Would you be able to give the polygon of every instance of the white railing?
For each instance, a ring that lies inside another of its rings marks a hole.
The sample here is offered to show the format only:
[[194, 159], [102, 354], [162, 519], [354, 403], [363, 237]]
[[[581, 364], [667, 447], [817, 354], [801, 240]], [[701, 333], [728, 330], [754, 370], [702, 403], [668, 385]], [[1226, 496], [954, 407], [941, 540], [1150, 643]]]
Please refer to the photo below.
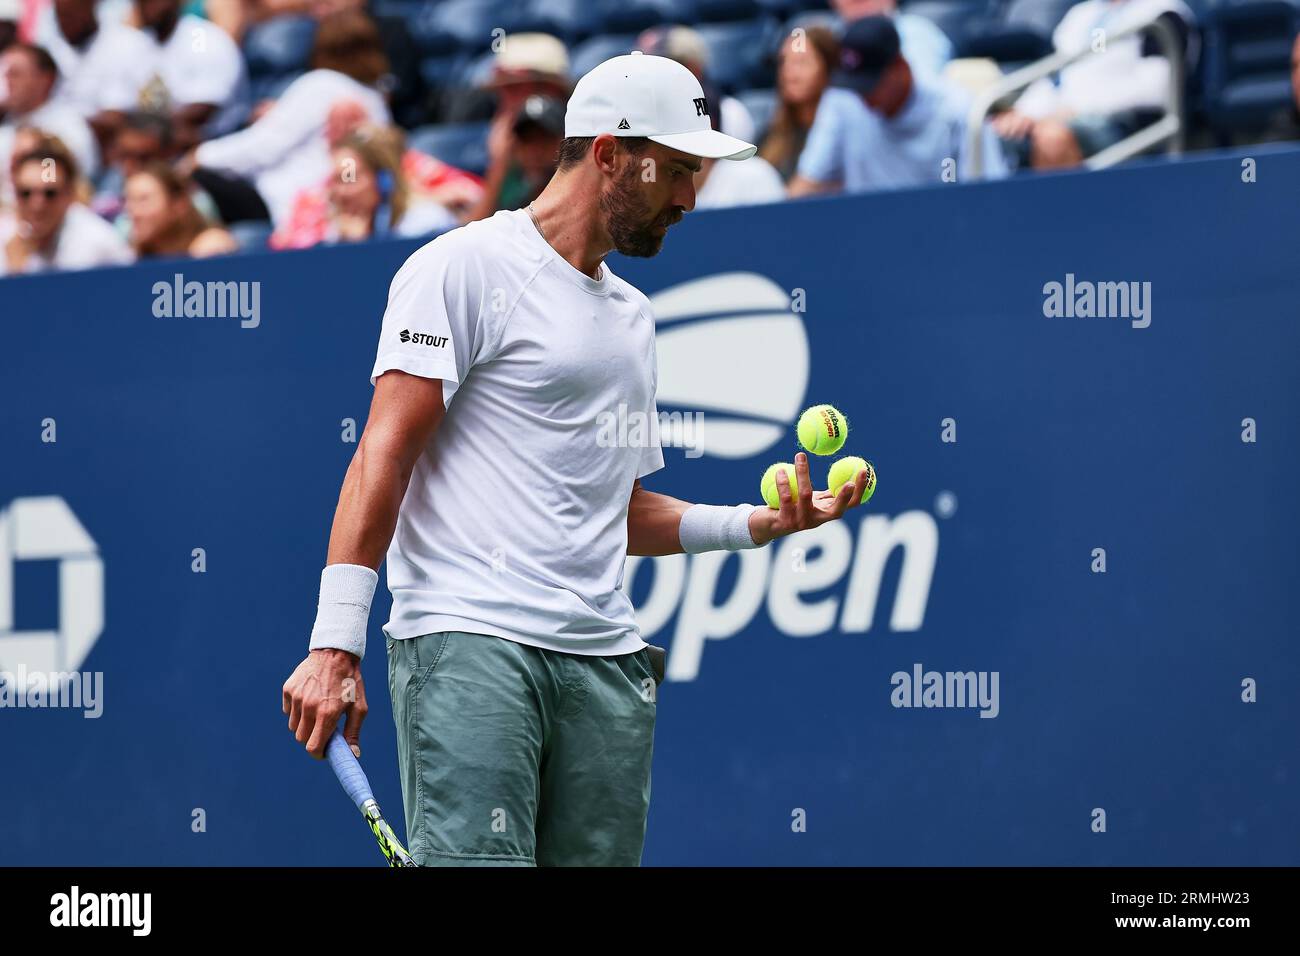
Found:
[[[1170, 77], [1162, 115], [1158, 120], [1085, 160], [1083, 165], [1092, 169], [1102, 169], [1124, 161], [1162, 142], [1170, 142], [1169, 152], [1175, 154], [1182, 152], [1183, 124], [1183, 64], [1181, 40], [1177, 32], [1161, 17], [1165, 10], [1147, 20], [1128, 26], [1108, 35], [1108, 42], [1139, 33], [1154, 35], [1169, 66]], [[1106, 54], [1089, 49], [1074, 53], [1055, 53], [1011, 73], [976, 96], [969, 111], [966, 146], [970, 172], [977, 178], [983, 173], [982, 125], [991, 108], [1008, 95], [1081, 59]]]

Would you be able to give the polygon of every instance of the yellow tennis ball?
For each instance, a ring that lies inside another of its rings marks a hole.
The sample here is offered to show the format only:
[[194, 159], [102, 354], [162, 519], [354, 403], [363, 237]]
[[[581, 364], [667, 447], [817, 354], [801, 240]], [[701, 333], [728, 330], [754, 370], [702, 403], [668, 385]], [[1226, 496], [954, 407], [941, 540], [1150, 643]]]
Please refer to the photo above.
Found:
[[779, 509], [781, 503], [776, 478], [778, 470], [785, 470], [791, 495], [796, 497], [799, 493], [796, 470], [794, 465], [790, 463], [778, 463], [770, 466], [765, 472], [762, 479], [760, 488], [763, 499], [772, 509]]
[[866, 469], [868, 475], [861, 500], [861, 504], [867, 502], [872, 496], [876, 487], [876, 474], [871, 463], [859, 457], [853, 456], [848, 456], [839, 459], [832, 464], [828, 476], [828, 488], [832, 495], [837, 495], [844, 484], [853, 482], [856, 478], [859, 471]]
[[830, 455], [840, 450], [844, 444], [848, 433], [847, 421], [841, 412], [832, 406], [823, 404], [810, 407], [800, 415], [797, 426], [797, 432], [800, 443], [807, 451], [819, 455]]

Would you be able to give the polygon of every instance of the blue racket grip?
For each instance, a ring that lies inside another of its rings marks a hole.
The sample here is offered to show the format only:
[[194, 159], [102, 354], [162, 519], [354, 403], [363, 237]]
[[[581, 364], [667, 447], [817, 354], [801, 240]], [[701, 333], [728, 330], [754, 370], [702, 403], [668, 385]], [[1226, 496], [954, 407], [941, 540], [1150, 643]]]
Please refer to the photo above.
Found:
[[327, 758], [341, 786], [360, 810], [367, 801], [374, 799], [367, 776], [343, 736], [341, 728], [336, 728], [327, 746]]

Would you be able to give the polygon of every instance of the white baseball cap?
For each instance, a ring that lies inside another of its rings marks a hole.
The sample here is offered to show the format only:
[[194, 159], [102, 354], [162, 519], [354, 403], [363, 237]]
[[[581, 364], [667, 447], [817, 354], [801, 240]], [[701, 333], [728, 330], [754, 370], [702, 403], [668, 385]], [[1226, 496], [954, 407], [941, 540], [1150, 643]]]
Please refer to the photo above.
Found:
[[700, 84], [688, 68], [670, 59], [637, 52], [608, 59], [584, 75], [577, 83], [568, 103], [565, 119], [565, 137], [591, 137], [607, 133], [621, 137], [644, 137], [665, 146], [704, 158], [742, 160], [753, 156], [758, 147], [711, 128], [708, 104]]

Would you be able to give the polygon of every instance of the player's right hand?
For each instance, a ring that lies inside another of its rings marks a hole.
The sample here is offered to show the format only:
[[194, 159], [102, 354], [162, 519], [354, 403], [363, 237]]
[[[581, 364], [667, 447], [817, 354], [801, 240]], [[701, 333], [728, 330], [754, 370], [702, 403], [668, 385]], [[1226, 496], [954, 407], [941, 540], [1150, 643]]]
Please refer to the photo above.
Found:
[[298, 742], [316, 759], [324, 759], [327, 744], [341, 716], [347, 712], [344, 736], [356, 756], [360, 757], [359, 734], [368, 709], [359, 659], [353, 654], [338, 649], [319, 649], [310, 652], [282, 687], [282, 710], [289, 718], [288, 726]]

